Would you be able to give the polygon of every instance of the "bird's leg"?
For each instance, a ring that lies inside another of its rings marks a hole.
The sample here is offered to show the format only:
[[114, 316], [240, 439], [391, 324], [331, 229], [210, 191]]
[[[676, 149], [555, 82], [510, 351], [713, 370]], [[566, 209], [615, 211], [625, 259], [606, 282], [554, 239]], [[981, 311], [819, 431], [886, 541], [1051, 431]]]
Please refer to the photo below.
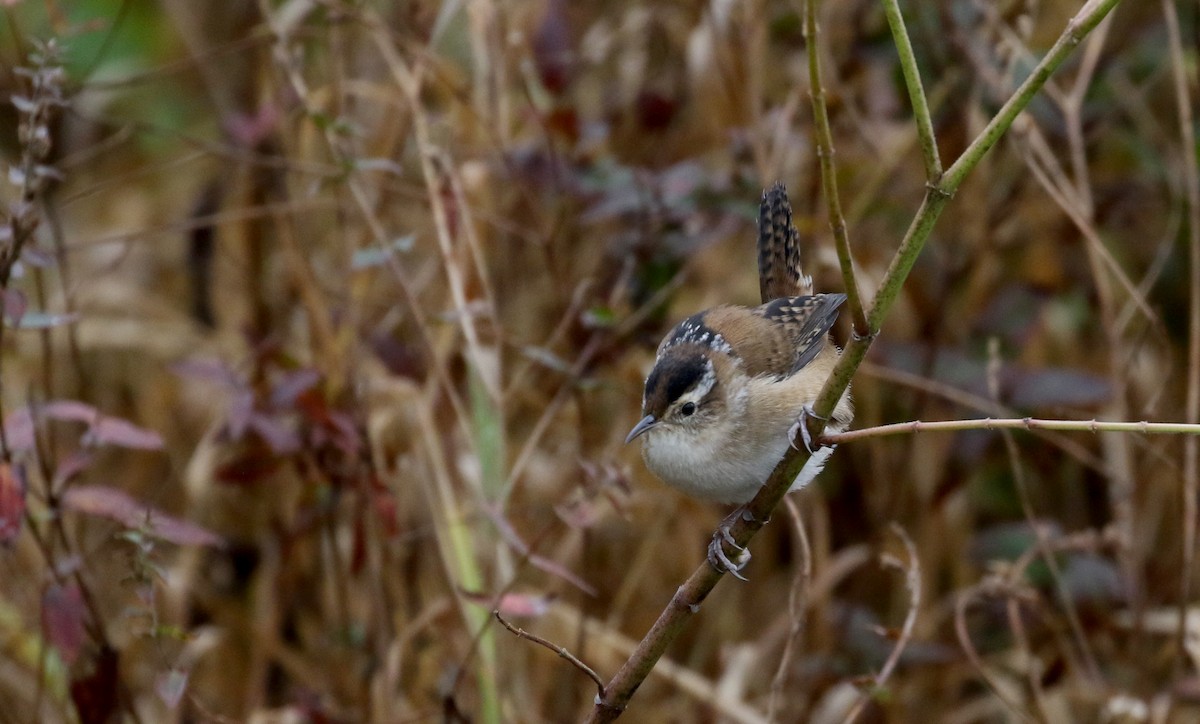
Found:
[[[728, 572], [743, 582], [747, 580], [740, 572], [750, 560], [751, 554], [746, 548], [737, 544], [731, 533], [732, 526], [741, 518], [752, 520], [749, 512], [744, 506], [740, 506], [724, 518], [717, 528], [708, 547], [707, 560], [712, 567], [719, 572]], [[725, 543], [736, 551], [736, 562], [730, 559], [725, 550]]]
[[789, 430], [789, 439], [793, 447], [795, 447], [795, 438], [798, 431], [807, 451], [811, 454], [815, 452], [813, 446], [813, 441], [807, 424], [810, 417], [822, 420], [827, 422], [827, 418], [817, 415], [814, 409], [811, 405], [807, 403], [801, 407], [800, 415], [797, 420]]

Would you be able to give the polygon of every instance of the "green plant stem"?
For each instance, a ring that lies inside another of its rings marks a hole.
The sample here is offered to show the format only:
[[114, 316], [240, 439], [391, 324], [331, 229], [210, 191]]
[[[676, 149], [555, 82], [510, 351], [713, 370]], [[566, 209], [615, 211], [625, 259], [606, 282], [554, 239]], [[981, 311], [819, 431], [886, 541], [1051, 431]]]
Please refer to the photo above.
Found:
[[[883, 279], [867, 317], [868, 327], [866, 334], [855, 334], [832, 372], [814, 406], [817, 416], [828, 417], [837, 401], [841, 398], [885, 319], [944, 206], [967, 176], [1075, 47], [1111, 11], [1120, 0], [1089, 0], [1071, 21], [1045, 57], [938, 182], [929, 186], [923, 201]], [[724, 574], [704, 561], [682, 585], [638, 646], [606, 687], [605, 695], [597, 701], [587, 722], [609, 722], [618, 718], [646, 676]], [[728, 531], [738, 546], [745, 546], [761, 528], [786, 493], [810, 453], [794, 447], [787, 452], [753, 500], [745, 506], [745, 513]], [[823, 429], [823, 424], [818, 418], [816, 428]]]
[[937, 183], [943, 172], [942, 165], [933, 129], [930, 112], [913, 49], [897, 0], [883, 0], [884, 9], [899, 57], [899, 61], [913, 111], [926, 172], [927, 181], [931, 184]]
[[819, 47], [817, 41], [816, 0], [805, 0], [804, 21], [804, 34], [806, 38], [811, 103], [813, 108], [814, 128], [823, 189], [826, 200], [829, 224], [833, 234], [845, 291], [855, 333], [866, 334], [867, 324], [863, 303], [854, 271], [847, 230], [836, 181], [836, 169], [833, 144], [824, 91], [821, 80]]

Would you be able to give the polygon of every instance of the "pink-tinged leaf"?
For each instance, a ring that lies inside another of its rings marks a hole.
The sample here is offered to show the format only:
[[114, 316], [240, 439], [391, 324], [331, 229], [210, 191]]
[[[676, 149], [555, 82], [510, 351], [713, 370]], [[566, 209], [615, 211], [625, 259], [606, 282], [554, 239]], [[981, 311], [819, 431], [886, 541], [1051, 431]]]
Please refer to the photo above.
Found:
[[16, 326], [20, 324], [28, 308], [27, 300], [23, 292], [17, 289], [10, 288], [3, 291], [3, 307], [4, 315], [12, 325]]
[[[24, 451], [32, 449], [35, 444], [35, 425], [31, 408], [27, 407], [13, 411], [5, 421], [5, 432], [10, 449], [14, 451]], [[95, 409], [82, 403], [67, 401], [58, 401], [39, 406], [35, 409], [41, 416], [65, 420], [91, 422], [98, 414]]]
[[53, 419], [90, 423], [101, 415], [95, 407], [82, 402], [71, 400], [60, 400], [47, 403], [36, 408], [41, 415]]
[[35, 438], [34, 412], [42, 418], [84, 423], [90, 427], [84, 437], [90, 444], [108, 444], [135, 449], [161, 449], [163, 445], [162, 439], [156, 432], [142, 428], [120, 418], [105, 416], [93, 407], [78, 401], [61, 400], [47, 403], [31, 409], [27, 407], [11, 413], [5, 423], [5, 430], [11, 450], [20, 451], [33, 449]]
[[385, 536], [390, 539], [395, 538], [399, 533], [399, 519], [396, 499], [392, 492], [381, 485], [374, 487], [372, 496], [373, 502], [373, 508]]
[[253, 114], [243, 113], [234, 113], [224, 118], [222, 124], [231, 137], [245, 148], [252, 148], [257, 146], [274, 132], [277, 127], [281, 117], [281, 113], [277, 105], [269, 104], [261, 107]]
[[540, 617], [549, 611], [550, 604], [554, 599], [554, 595], [535, 595], [515, 593], [507, 593], [502, 595], [497, 607], [500, 612], [504, 615], [527, 617]]
[[564, 0], [550, 0], [545, 6], [545, 11], [533, 35], [532, 46], [534, 63], [543, 84], [551, 93], [558, 95], [565, 91], [572, 79], [575, 63], [574, 51], [569, 24], [568, 3]]
[[334, 437], [334, 441], [341, 451], [349, 455], [356, 455], [362, 448], [362, 441], [354, 420], [349, 414], [339, 411], [330, 411], [327, 423], [338, 433]]
[[70, 667], [77, 661], [86, 638], [84, 602], [78, 584], [73, 582], [65, 585], [53, 584], [46, 589], [42, 597], [41, 618], [43, 636], [57, 649], [64, 662]]
[[594, 526], [601, 518], [600, 510], [593, 500], [578, 499], [554, 506], [554, 511], [561, 520], [569, 526], [576, 529], [588, 529]]
[[271, 395], [271, 405], [277, 409], [291, 407], [300, 395], [311, 389], [320, 382], [321, 375], [316, 369], [308, 368], [292, 372], [286, 375], [277, 383], [273, 387]]
[[207, 382], [219, 384], [232, 388], [236, 388], [241, 386], [238, 376], [225, 362], [217, 359], [194, 359], [177, 362], [169, 367], [176, 374], [182, 377]]
[[8, 464], [0, 464], [0, 544], [7, 544], [14, 540], [20, 533], [26, 505], [26, 488], [23, 475], [20, 469]]
[[178, 706], [187, 687], [189, 676], [188, 672], [176, 668], [172, 668], [157, 675], [155, 681], [155, 690], [162, 701], [172, 710]]
[[8, 415], [4, 422], [6, 440], [10, 450], [14, 452], [21, 452], [34, 448], [34, 430], [33, 421], [28, 408], [22, 408], [14, 411]]
[[468, 600], [478, 605], [492, 607], [499, 611], [503, 616], [539, 617], [548, 612], [550, 604], [555, 598], [553, 594], [539, 595], [516, 593], [509, 593], [501, 594], [498, 601], [494, 596], [479, 592], [462, 591], [462, 595]]
[[179, 545], [186, 545], [223, 547], [224, 543], [223, 539], [215, 533], [194, 523], [155, 511], [152, 518], [151, 527], [151, 533], [157, 537], [169, 542]]
[[249, 425], [267, 444], [275, 454], [282, 455], [291, 453], [300, 449], [301, 443], [299, 436], [281, 420], [258, 413], [253, 413], [249, 419]]
[[130, 449], [149, 450], [157, 450], [163, 448], [163, 441], [160, 435], [155, 431], [139, 427], [123, 419], [112, 417], [100, 417], [94, 423], [89, 434], [93, 441], [98, 444], [109, 444]]
[[254, 396], [249, 390], [243, 390], [234, 396], [229, 409], [226, 422], [231, 440], [236, 441], [243, 439], [250, 422], [251, 417], [255, 414], [254, 409]]
[[224, 546], [224, 541], [218, 535], [196, 524], [169, 515], [145, 505], [123, 491], [103, 486], [75, 486], [66, 491], [61, 500], [66, 509], [76, 512], [106, 518], [117, 522], [128, 528], [145, 530], [156, 538], [179, 545], [197, 545]]
[[21, 261], [30, 267], [47, 269], [55, 266], [55, 257], [47, 250], [34, 244], [26, 244], [21, 251]]
[[54, 489], [58, 489], [82, 473], [90, 464], [93, 457], [91, 453], [85, 450], [76, 450], [67, 455], [59, 464], [54, 473]]

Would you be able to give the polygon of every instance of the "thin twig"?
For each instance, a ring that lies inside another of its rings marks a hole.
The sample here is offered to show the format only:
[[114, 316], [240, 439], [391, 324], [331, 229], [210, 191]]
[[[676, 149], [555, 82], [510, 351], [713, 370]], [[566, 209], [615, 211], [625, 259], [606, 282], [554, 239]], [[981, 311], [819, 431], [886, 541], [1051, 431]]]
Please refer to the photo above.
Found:
[[[865, 362], [860, 368], [860, 374], [887, 382], [906, 386], [940, 398], [961, 407], [1000, 418], [1014, 417], [1017, 413], [1007, 406], [998, 404], [994, 401], [942, 382], [898, 369]], [[1064, 435], [1044, 430], [1031, 430], [1034, 434], [1059, 448], [1082, 464], [1100, 473], [1105, 473], [1103, 462], [1087, 448]]]
[[1040, 662], [1033, 652], [1023, 619], [1020, 600], [1015, 597], [1008, 597], [1005, 606], [1006, 616], [1016, 644], [1022, 655], [1026, 676], [1026, 682], [1032, 697], [1041, 721], [1046, 722], [1051, 721], [1049, 714], [1042, 683], [1043, 670], [1032, 664], [1035, 660]]
[[1025, 417], [1027, 418], [988, 418], [940, 421], [914, 421], [894, 423], [833, 434], [822, 435], [819, 440], [822, 444], [837, 444], [864, 439], [903, 434], [974, 430], [998, 430], [1009, 429], [1069, 431], [1098, 433], [1107, 432], [1162, 434], [1200, 435], [1200, 424], [1136, 421], [1060, 420]]
[[[1015, 487], [1024, 517], [1035, 537], [1035, 548], [1049, 572], [1080, 654], [1083, 658], [1088, 674], [1093, 681], [1101, 682], [1103, 678], [1085, 633], [1059, 563], [1050, 548], [1049, 536], [1044, 526], [1039, 525], [1018, 448], [1011, 430], [1000, 430], [1004, 442]], [[999, 376], [995, 373], [999, 366], [999, 345], [996, 337], [989, 341], [989, 386], [992, 396], [999, 397]]]
[[[1171, 0], [1162, 0], [1163, 10], [1166, 22], [1180, 131], [1187, 210], [1189, 235], [1189, 323], [1188, 360], [1185, 417], [1190, 423], [1200, 421], [1200, 180], [1195, 153], [1196, 143], [1187, 69], [1176, 8]], [[1200, 442], [1193, 436], [1184, 441], [1184, 467], [1181, 514], [1183, 531], [1178, 631], [1177, 636], [1180, 650], [1187, 650], [1186, 612], [1191, 596], [1192, 578], [1197, 532], [1197, 496], [1200, 492]], [[1176, 657], [1182, 665], [1183, 657]]]
[[802, 516], [798, 506], [792, 497], [785, 497], [784, 502], [796, 532], [797, 544], [800, 555], [800, 564], [797, 568], [789, 594], [788, 607], [790, 624], [783, 651], [772, 682], [767, 715], [768, 721], [775, 722], [780, 698], [787, 680], [787, 673], [801, 637], [804, 633], [805, 623], [807, 615], [807, 601], [812, 575], [812, 551]]
[[593, 680], [597, 684], [599, 697], [603, 697], [605, 692], [605, 686], [603, 681], [595, 671], [577, 658], [565, 648], [557, 645], [545, 639], [515, 626], [503, 618], [499, 610], [494, 608], [493, 615], [505, 628], [520, 638], [524, 638], [551, 650], [566, 660]]
[[975, 599], [983, 595], [1005, 595], [1019, 599], [1024, 591], [1013, 591], [996, 576], [985, 580], [961, 593], [955, 600], [954, 617], [954, 627], [962, 650], [985, 684], [1007, 709], [1015, 716], [1026, 722], [1036, 721], [1024, 711], [1018, 702], [1012, 701], [992, 674], [988, 670], [973, 643], [966, 622], [967, 611]]
[[[899, 537], [905, 547], [908, 560], [906, 565], [888, 554], [881, 559], [885, 565], [902, 571], [905, 575], [905, 585], [909, 595], [909, 604], [907, 613], [897, 640], [883, 666], [873, 680], [872, 691], [879, 691], [884, 685], [894, 671], [904, 650], [911, 640], [920, 606], [922, 595], [920, 564], [915, 545], [905, 530], [898, 523], [892, 522], [891, 527], [892, 532]], [[863, 691], [855, 705], [846, 716], [843, 721], [847, 723], [854, 722], [861, 713], [870, 697], [871, 691]]]

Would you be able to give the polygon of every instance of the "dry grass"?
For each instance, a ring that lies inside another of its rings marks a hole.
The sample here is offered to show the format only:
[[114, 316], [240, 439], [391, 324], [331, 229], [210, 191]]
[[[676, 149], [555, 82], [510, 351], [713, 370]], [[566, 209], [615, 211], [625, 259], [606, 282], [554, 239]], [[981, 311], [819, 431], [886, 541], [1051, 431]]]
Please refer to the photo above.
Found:
[[[47, 101], [50, 151], [35, 164], [12, 104], [0, 110], [0, 143], [7, 165], [55, 172], [4, 187], [5, 217], [24, 254], [3, 294], [0, 401], [6, 421], [0, 479], [0, 721], [208, 721], [577, 721], [591, 709], [597, 685], [559, 656], [502, 628], [491, 612], [575, 655], [608, 680], [696, 564], [722, 510], [682, 498], [651, 478], [623, 437], [637, 418], [641, 383], [657, 341], [673, 321], [715, 302], [756, 302], [754, 216], [762, 187], [787, 182], [818, 290], [837, 291], [841, 282], [819, 176], [798, 3], [335, 3], [31, 3], [3, 7], [0, 73], [3, 96], [28, 97], [34, 38], [56, 38], [63, 50], [62, 107]], [[864, 721], [1189, 721], [1200, 717], [1194, 601], [1196, 438], [1116, 433], [967, 431], [864, 439], [844, 444], [819, 482], [755, 539], [748, 584], [725, 580], [633, 699], [627, 721]], [[1200, 411], [1200, 203], [1195, 179], [1196, 7], [1126, 2], [1085, 43], [952, 199], [854, 384], [856, 426], [994, 416], [1196, 422]], [[882, 5], [867, 1], [822, 3], [819, 50], [849, 241], [868, 302], [925, 189], [923, 159]], [[968, 1], [903, 4], [943, 158], [955, 158], [1052, 42], [1079, 4]], [[20, 532], [4, 533], [18, 499]]]

